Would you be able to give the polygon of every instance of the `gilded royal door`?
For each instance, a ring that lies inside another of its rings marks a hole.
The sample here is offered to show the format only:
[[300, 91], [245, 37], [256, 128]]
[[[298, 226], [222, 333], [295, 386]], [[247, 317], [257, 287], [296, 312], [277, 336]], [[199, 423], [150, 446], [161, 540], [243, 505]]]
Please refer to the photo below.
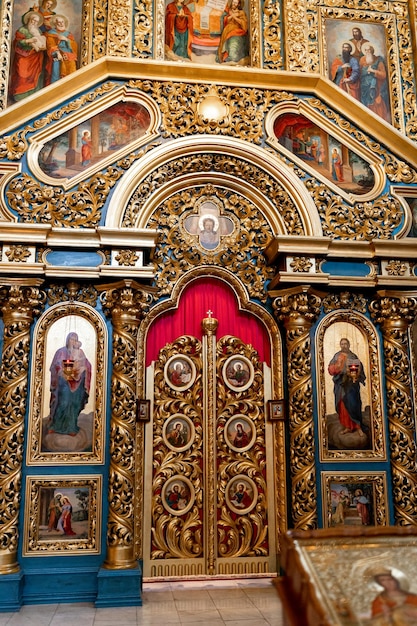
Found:
[[274, 510], [273, 493], [268, 493], [267, 484], [273, 485], [271, 460], [266, 444], [270, 427], [265, 418], [265, 388], [269, 389], [270, 370], [258, 360], [257, 351], [231, 335], [215, 339], [216, 321], [207, 317], [203, 322], [204, 332], [202, 340], [189, 336], [183, 336], [160, 350], [159, 357], [148, 373], [148, 387], [152, 385], [152, 422], [147, 425], [145, 464], [146, 468], [144, 507], [144, 577], [267, 573], [275, 571]]

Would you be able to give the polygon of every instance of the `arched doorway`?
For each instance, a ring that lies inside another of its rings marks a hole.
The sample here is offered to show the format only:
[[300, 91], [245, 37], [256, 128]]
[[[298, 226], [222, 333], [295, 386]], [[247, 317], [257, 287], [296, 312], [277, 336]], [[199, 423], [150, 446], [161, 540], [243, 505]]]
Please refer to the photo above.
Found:
[[280, 343], [274, 321], [264, 309], [248, 302], [241, 284], [224, 271], [218, 271], [219, 277], [198, 277], [171, 297], [170, 306], [161, 304], [146, 332], [146, 395], [151, 403], [151, 420], [145, 427], [143, 537], [144, 577], [236, 574], [245, 575], [275, 572], [278, 538], [286, 522], [282, 518], [282, 503], [278, 504], [285, 479], [285, 467], [276, 470], [276, 437], [283, 443], [281, 426], [273, 425], [267, 418], [268, 401], [282, 384], [280, 373]]

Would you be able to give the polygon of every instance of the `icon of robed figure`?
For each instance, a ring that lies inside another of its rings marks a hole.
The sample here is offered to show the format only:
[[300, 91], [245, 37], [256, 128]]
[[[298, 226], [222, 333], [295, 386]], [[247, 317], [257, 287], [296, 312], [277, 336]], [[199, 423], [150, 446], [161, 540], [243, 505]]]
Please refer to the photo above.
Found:
[[88, 401], [91, 381], [91, 364], [81, 348], [81, 343], [78, 338], [78, 333], [70, 332], [67, 337], [65, 346], [59, 349], [55, 354], [50, 368], [51, 376], [50, 421], [48, 428], [48, 433], [56, 433], [74, 436], [79, 432], [78, 417]]

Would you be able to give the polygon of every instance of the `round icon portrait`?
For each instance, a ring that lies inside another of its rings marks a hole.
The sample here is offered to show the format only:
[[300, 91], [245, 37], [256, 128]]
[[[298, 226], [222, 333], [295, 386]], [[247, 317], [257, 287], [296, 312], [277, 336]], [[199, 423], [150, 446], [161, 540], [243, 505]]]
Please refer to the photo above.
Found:
[[231, 449], [238, 452], [243, 452], [251, 448], [255, 440], [256, 435], [255, 426], [246, 416], [241, 414], [231, 417], [225, 425], [224, 434], [226, 442]]
[[163, 439], [167, 446], [172, 450], [180, 452], [186, 450], [191, 446], [194, 439], [195, 431], [193, 423], [189, 418], [182, 414], [174, 414], [166, 420], [163, 429]]
[[255, 507], [258, 496], [258, 492], [254, 481], [245, 475], [238, 475], [229, 482], [226, 488], [226, 502], [232, 511], [240, 515], [248, 513]]
[[176, 475], [169, 479], [165, 484], [162, 490], [162, 501], [163, 505], [168, 512], [175, 515], [183, 515], [189, 511], [193, 505], [194, 501], [194, 489], [190, 481], [186, 478], [180, 475]]
[[235, 391], [243, 391], [249, 388], [253, 381], [254, 377], [254, 372], [252, 363], [246, 358], [242, 356], [231, 356], [225, 363], [223, 367], [223, 376], [228, 387]]
[[195, 366], [193, 362], [190, 358], [183, 355], [173, 355], [167, 362], [164, 369], [164, 374], [166, 382], [172, 389], [179, 390], [185, 390], [191, 387], [195, 379], [196, 373]]

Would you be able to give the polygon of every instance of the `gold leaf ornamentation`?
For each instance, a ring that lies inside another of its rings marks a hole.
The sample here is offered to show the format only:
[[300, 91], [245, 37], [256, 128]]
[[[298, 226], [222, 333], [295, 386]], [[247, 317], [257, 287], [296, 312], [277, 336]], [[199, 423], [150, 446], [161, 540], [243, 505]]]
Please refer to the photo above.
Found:
[[118, 262], [119, 266], [135, 266], [135, 265], [139, 258], [139, 256], [136, 251], [130, 250], [122, 250], [115, 256], [115, 260]]
[[204, 133], [209, 134], [235, 136], [260, 145], [263, 138], [263, 124], [267, 111], [274, 105], [284, 99], [293, 99], [292, 95], [285, 92], [273, 91], [253, 88], [216, 86], [215, 91], [217, 96], [229, 110], [230, 114], [218, 121], [206, 120], [198, 113], [198, 104], [215, 88], [202, 84], [188, 84], [171, 82], [143, 81], [131, 81], [131, 86], [150, 94], [159, 105], [163, 118], [164, 136], [169, 137], [178, 137], [190, 134]]
[[282, 45], [282, 22], [280, 4], [275, 0], [266, 0], [263, 6], [264, 42], [264, 67], [271, 69], [284, 69], [284, 64], [281, 47]]
[[292, 261], [290, 262], [290, 266], [293, 270], [295, 272], [309, 272], [313, 265], [309, 257], [294, 257]]
[[370, 304], [370, 311], [375, 321], [381, 325], [383, 337], [389, 437], [391, 457], [392, 492], [394, 501], [394, 515], [396, 525], [415, 525], [417, 521], [417, 492], [416, 445], [415, 440], [416, 432], [415, 419], [411, 389], [408, 326], [415, 321], [417, 310], [417, 298], [404, 296], [400, 297], [381, 296]]
[[[153, 2], [150, 0], [134, 0], [134, 11], [133, 15], [134, 23], [134, 32], [133, 36], [134, 40], [133, 51], [133, 56], [141, 58], [146, 58], [151, 57], [152, 53], [153, 31], [153, 22], [154, 22], [152, 13], [153, 9]], [[162, 37], [163, 39], [163, 33], [161, 33]]]
[[18, 244], [16, 245], [11, 245], [5, 253], [10, 263], [11, 262], [26, 262], [30, 256], [30, 252], [27, 246], [22, 245]]
[[11, 558], [3, 569], [3, 561], [0, 561], [0, 573], [10, 573], [19, 569], [17, 562], [18, 534], [18, 521], [21, 489], [24, 433], [24, 421], [27, 400], [30, 338], [30, 329], [34, 316], [39, 314], [45, 301], [45, 295], [36, 287], [13, 286], [9, 288], [3, 287], [0, 291], [0, 304], [2, 309], [4, 324], [4, 342], [1, 365], [0, 401], [3, 408], [0, 435], [2, 443], [0, 458], [2, 470], [0, 481], [0, 497], [3, 504], [2, 517], [2, 524], [0, 536], [2, 551], [7, 551]]
[[269, 226], [262, 214], [253, 204], [239, 194], [218, 188], [214, 189], [224, 208], [224, 215], [228, 216], [235, 224], [234, 231], [214, 250], [205, 250], [198, 245], [196, 238], [187, 233], [183, 225], [186, 217], [193, 214], [196, 201], [206, 195], [206, 188], [196, 188], [178, 193], [166, 200], [154, 214], [148, 225], [152, 228], [158, 228], [160, 235], [154, 254], [154, 261], [156, 265], [155, 281], [160, 295], [170, 294], [172, 280], [185, 272], [202, 264], [226, 267], [234, 273], [240, 273], [250, 296], [265, 301], [266, 295], [264, 288], [265, 281], [272, 279], [274, 273], [272, 268], [268, 268], [261, 252], [271, 235]]
[[312, 290], [301, 287], [296, 291], [292, 290], [284, 291], [273, 300], [273, 307], [277, 318], [285, 323], [288, 357], [289, 420], [290, 438], [290, 466], [292, 489], [292, 518], [294, 527], [304, 530], [317, 527], [317, 494], [315, 460], [315, 440], [313, 416], [312, 379], [312, 367], [310, 329], [320, 312], [321, 298]]
[[392, 260], [387, 263], [386, 268], [387, 274], [390, 276], [404, 276], [407, 270], [407, 266], [404, 262], [396, 260]]

